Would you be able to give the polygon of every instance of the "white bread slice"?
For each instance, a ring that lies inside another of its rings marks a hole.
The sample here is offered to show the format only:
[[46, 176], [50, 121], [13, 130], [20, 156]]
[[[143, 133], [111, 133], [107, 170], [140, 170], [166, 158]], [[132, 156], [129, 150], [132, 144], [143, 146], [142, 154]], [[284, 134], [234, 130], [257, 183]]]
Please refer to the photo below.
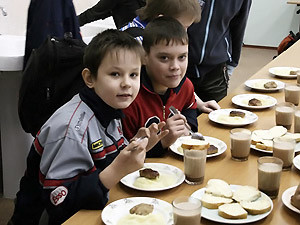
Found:
[[269, 200], [262, 198], [253, 202], [249, 202], [245, 201], [240, 202], [241, 206], [250, 214], [254, 215], [261, 214], [268, 212], [271, 208], [271, 204], [270, 204]]
[[209, 142], [205, 141], [206, 140], [190, 139], [185, 139], [184, 141], [183, 139], [181, 146], [183, 149], [198, 150], [204, 150], [209, 148], [210, 146]]
[[275, 126], [269, 129], [269, 130], [273, 138], [278, 137], [280, 137], [287, 133], [287, 129], [285, 127], [281, 126]]
[[256, 143], [256, 148], [263, 149], [261, 150], [273, 151], [273, 141], [271, 140], [262, 140], [261, 143]]
[[272, 140], [273, 138], [273, 137], [270, 131], [268, 130], [254, 130], [253, 133], [258, 137], [263, 139]]
[[246, 210], [238, 203], [232, 203], [228, 204], [224, 204], [218, 207], [218, 213], [221, 217], [229, 219], [246, 219], [248, 214]]
[[297, 142], [300, 142], [300, 133], [286, 133], [286, 134], [281, 137], [281, 138], [286, 139], [293, 139]]
[[203, 206], [209, 209], [218, 209], [219, 206], [226, 203], [231, 203], [234, 201], [230, 198], [220, 197], [205, 193], [202, 197], [201, 200]]
[[233, 195], [232, 191], [228, 183], [223, 180], [219, 179], [210, 179], [207, 183], [206, 189], [205, 192], [212, 195], [222, 197], [231, 198]]
[[233, 194], [233, 199], [238, 202], [245, 201], [254, 201], [258, 199], [261, 195], [261, 193], [256, 187], [250, 186], [240, 186]]

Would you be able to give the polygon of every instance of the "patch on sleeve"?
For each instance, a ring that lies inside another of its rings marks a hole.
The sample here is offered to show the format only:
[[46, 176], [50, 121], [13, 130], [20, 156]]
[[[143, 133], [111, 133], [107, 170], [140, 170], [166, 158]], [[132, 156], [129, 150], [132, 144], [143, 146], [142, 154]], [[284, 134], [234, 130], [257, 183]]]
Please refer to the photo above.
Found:
[[102, 139], [100, 139], [96, 141], [91, 144], [92, 150], [94, 150], [94, 151], [99, 149], [102, 148], [101, 150], [103, 150], [103, 146]]
[[50, 196], [50, 200], [52, 203], [52, 204], [56, 206], [62, 203], [66, 197], [68, 193], [68, 189], [67, 188], [63, 186], [60, 186], [58, 187], [54, 190], [51, 192]]

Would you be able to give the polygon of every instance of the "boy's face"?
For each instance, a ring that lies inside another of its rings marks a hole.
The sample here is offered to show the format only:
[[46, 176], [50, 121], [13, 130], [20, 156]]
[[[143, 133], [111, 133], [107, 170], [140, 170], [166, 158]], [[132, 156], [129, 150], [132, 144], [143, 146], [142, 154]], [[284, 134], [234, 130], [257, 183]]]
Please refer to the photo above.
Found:
[[188, 45], [182, 45], [181, 43], [171, 42], [167, 46], [165, 41], [151, 47], [149, 53], [146, 53], [145, 60], [146, 69], [149, 77], [150, 77], [154, 91], [159, 94], [164, 94], [168, 88], [174, 88], [178, 86], [184, 76], [186, 72], [188, 62], [187, 58], [188, 54]]
[[123, 49], [108, 52], [98, 69], [97, 74], [97, 79], [92, 78], [92, 86], [99, 97], [107, 104], [116, 109], [122, 109], [126, 108], [133, 102], [137, 95], [140, 87], [140, 78], [141, 60], [139, 55], [132, 51]]

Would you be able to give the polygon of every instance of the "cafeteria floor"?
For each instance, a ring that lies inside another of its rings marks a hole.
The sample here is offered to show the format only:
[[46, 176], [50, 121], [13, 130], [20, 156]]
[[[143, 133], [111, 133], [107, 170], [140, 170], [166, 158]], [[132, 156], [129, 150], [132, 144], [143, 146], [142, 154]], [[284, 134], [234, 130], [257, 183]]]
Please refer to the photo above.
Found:
[[[239, 65], [235, 70], [230, 80], [229, 92], [234, 89], [242, 83], [243, 83], [251, 76], [258, 71], [258, 70], [271, 61], [276, 54], [276, 49], [249, 47], [247, 46], [242, 48], [242, 52], [240, 60]], [[9, 199], [1, 198], [0, 196], [0, 225], [6, 225], [11, 216], [13, 212], [13, 200]]]

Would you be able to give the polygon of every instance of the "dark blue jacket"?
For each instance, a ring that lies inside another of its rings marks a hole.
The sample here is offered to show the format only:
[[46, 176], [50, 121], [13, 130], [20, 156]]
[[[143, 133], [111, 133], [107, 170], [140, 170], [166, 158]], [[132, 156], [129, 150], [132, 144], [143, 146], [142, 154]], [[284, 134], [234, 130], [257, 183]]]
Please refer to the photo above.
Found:
[[247, 21], [252, 0], [206, 0], [202, 12], [202, 17], [200, 22], [192, 25], [188, 28], [189, 40], [189, 67], [187, 73], [188, 77], [198, 77], [203, 76], [210, 71], [217, 65], [221, 63], [227, 62], [228, 65], [235, 67], [237, 66], [239, 61], [244, 34]]

